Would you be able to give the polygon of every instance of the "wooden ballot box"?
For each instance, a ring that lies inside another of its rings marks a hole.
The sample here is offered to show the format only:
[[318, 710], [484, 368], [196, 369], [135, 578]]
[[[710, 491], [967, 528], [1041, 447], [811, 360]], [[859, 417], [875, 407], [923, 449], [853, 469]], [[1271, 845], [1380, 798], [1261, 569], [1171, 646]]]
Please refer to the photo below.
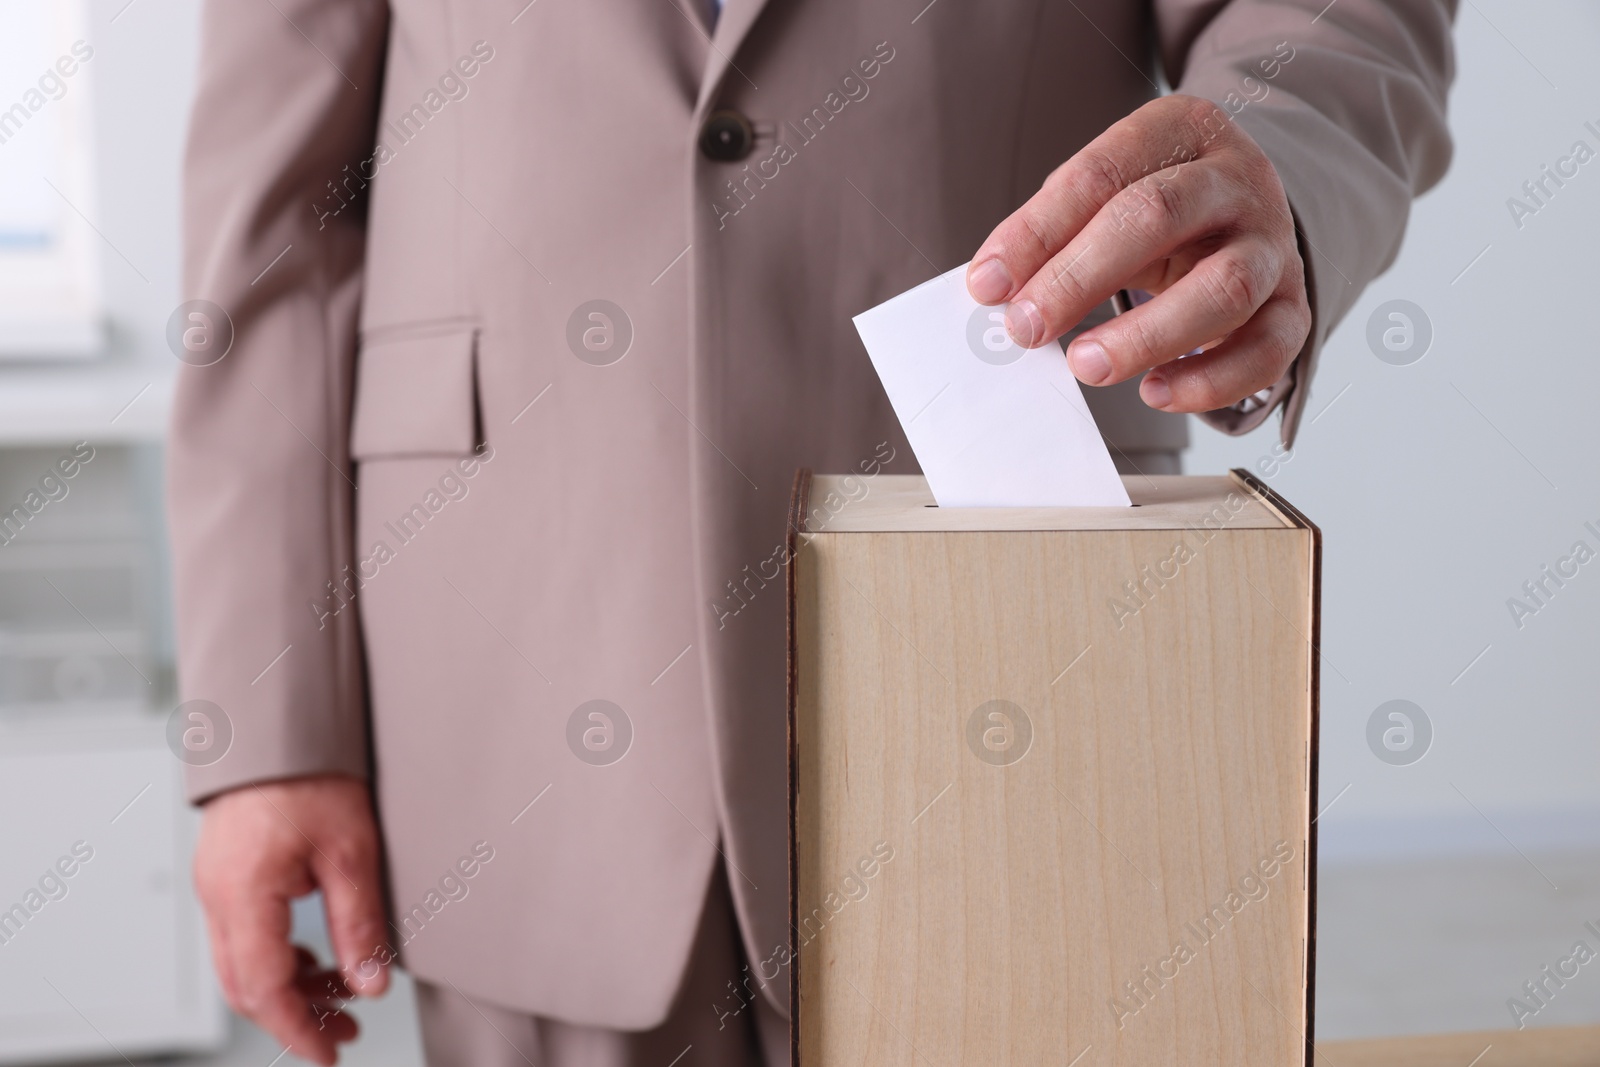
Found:
[[822, 476], [800, 471], [793, 495], [789, 550], [792, 980], [796, 1061], [801, 1067], [1011, 1065], [1068, 1067], [1288, 1067], [1311, 1063], [1320, 533], [1304, 516], [1242, 470], [1225, 477], [1127, 477], [1134, 508], [940, 509], [920, 476]]

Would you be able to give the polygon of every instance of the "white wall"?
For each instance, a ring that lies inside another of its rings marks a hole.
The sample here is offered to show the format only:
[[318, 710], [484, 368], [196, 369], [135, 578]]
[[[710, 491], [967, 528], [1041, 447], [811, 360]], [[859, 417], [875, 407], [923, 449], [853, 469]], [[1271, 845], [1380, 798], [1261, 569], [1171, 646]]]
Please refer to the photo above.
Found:
[[169, 0], [147, 5], [141, 0], [91, 0], [91, 31], [95, 51], [98, 202], [100, 216], [93, 220], [126, 259], [109, 250], [104, 251], [103, 284], [117, 350], [168, 373], [176, 363], [163, 338], [168, 316], [180, 301], [180, 251], [178, 245], [181, 151], [196, 79], [199, 0]]
[[[1350, 787], [1320, 822], [1325, 862], [1397, 853], [1497, 850], [1600, 843], [1600, 558], [1588, 564], [1518, 629], [1505, 602], [1582, 539], [1600, 553], [1600, 496], [1600, 360], [1596, 360], [1596, 235], [1600, 233], [1600, 95], [1592, 85], [1594, 56], [1600, 49], [1600, 8], [1575, 0], [1526, 5], [1507, 0], [1464, 3], [1458, 23], [1459, 74], [1450, 104], [1457, 153], [1447, 178], [1418, 203], [1397, 264], [1367, 291], [1327, 346], [1297, 447], [1269, 482], [1324, 530], [1322, 803]], [[1406, 698], [1424, 708], [1436, 731], [1429, 753], [1411, 766], [1388, 766], [1368, 750], [1367, 718], [1380, 703]], [[1391, 299], [1408, 299], [1423, 308], [1435, 331], [1431, 349], [1412, 365], [1393, 366], [1376, 359], [1365, 338], [1369, 314]], [[1197, 427], [1185, 469], [1193, 473], [1257, 465], [1277, 441], [1273, 427], [1231, 440]], [[1598, 154], [1518, 228], [1505, 202], [1582, 139]]]

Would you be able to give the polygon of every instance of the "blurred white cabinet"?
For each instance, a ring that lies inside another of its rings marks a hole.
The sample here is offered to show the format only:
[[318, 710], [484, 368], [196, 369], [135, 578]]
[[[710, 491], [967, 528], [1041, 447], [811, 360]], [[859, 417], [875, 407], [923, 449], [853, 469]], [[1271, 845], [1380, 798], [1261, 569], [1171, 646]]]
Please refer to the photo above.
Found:
[[0, 1063], [17, 1064], [76, 1058], [114, 1059], [149, 1052], [216, 1047], [223, 1040], [225, 1020], [208, 963], [206, 943], [187, 868], [196, 817], [182, 802], [180, 765], [165, 745], [162, 719], [153, 716], [139, 727], [96, 730], [92, 738], [21, 728], [6, 729], [0, 764], [0, 809], [8, 813], [5, 848], [0, 853], [0, 1017]]
[[[189, 870], [196, 816], [180, 795], [181, 764], [165, 746], [165, 717], [173, 705], [168, 583], [162, 520], [159, 448], [175, 367], [163, 329], [179, 301], [178, 172], [198, 41], [198, 5], [190, 1], [130, 6], [121, 0], [0, 4], [0, 68], [8, 71], [0, 145], [0, 513], [13, 515], [0, 550], [0, 1065], [105, 1060], [220, 1045], [227, 1019], [214, 984]], [[45, 481], [79, 439], [93, 446], [96, 457], [71, 479]], [[93, 857], [77, 861], [71, 849], [80, 840]], [[11, 510], [31, 500], [25, 519]]]
[[[227, 1019], [211, 972], [201, 914], [191, 888], [190, 863], [198, 817], [182, 798], [182, 765], [166, 745], [165, 728], [172, 701], [158, 449], [101, 444], [70, 480], [49, 484], [57, 495], [23, 522], [14, 519], [0, 548], [0, 824], [0, 1065], [91, 1059], [117, 1062], [139, 1054], [213, 1048], [222, 1044]], [[72, 445], [40, 442], [31, 447], [0, 447], [0, 509], [26, 499]]]

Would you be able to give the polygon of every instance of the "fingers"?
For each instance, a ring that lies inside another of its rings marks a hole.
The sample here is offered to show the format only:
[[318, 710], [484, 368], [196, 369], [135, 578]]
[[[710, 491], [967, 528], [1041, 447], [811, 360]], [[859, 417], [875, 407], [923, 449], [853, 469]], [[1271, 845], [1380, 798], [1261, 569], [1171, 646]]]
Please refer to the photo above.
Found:
[[993, 305], [1008, 301], [1109, 203], [1129, 186], [1154, 172], [1197, 157], [1204, 142], [1194, 134], [1198, 121], [1214, 121], [1208, 115], [1198, 120], [1198, 107], [1217, 110], [1204, 101], [1168, 97], [1149, 103], [1108, 129], [1049, 176], [1039, 191], [993, 231], [975, 254], [968, 275], [969, 292], [980, 303]]
[[388, 988], [387, 964], [392, 956], [387, 947], [384, 903], [380, 890], [378, 849], [375, 832], [356, 833], [340, 847], [312, 858], [314, 873], [322, 889], [330, 938], [340, 968], [348, 984], [361, 995], [378, 996]]
[[[1148, 371], [1140, 392], [1150, 406], [1169, 411], [1203, 411], [1223, 407], [1277, 382], [1302, 346], [1310, 328], [1310, 310], [1292, 213], [1272, 162], [1254, 141], [1211, 102], [1175, 94], [1149, 103], [1102, 134], [1049, 177], [1037, 194], [996, 228], [975, 255], [967, 277], [970, 294], [983, 305], [1006, 303], [1006, 328], [1018, 345], [1037, 347], [1051, 343], [1121, 288], [1144, 288], [1161, 294], [1155, 300], [1077, 337], [1066, 353], [1072, 371], [1086, 385], [1109, 385]], [[1203, 355], [1178, 358], [1204, 346]]]
[[1099, 386], [1114, 384], [1179, 357], [1228, 334], [1245, 324], [1271, 296], [1284, 273], [1280, 255], [1265, 241], [1243, 240], [1227, 245], [1198, 263], [1189, 273], [1153, 299], [1076, 337], [1066, 350], [1070, 368], [1082, 383]]
[[[1218, 233], [1226, 221], [1245, 214], [1244, 190], [1217, 167], [1195, 166], [1171, 178], [1154, 174], [1119, 192], [1084, 226], [1080, 233], [1020, 288], [1006, 308], [1007, 331], [1023, 347], [1038, 347], [1058, 338], [1149, 266]], [[1272, 270], [1267, 292], [1276, 279], [1276, 261], [1262, 264]], [[1239, 324], [1242, 319], [1228, 323], [1227, 329]]]
[[228, 945], [237, 994], [234, 1007], [302, 1057], [327, 1066], [337, 1061], [334, 1032], [320, 1025], [307, 994], [299, 987], [304, 971], [300, 957], [289, 941], [291, 920], [289, 898], [246, 885], [223, 910], [222, 922], [228, 926]]
[[322, 967], [315, 954], [302, 945], [293, 945], [298, 965], [296, 984], [310, 1000], [336, 1004], [346, 1002], [353, 998], [353, 993], [340, 970]]
[[330, 928], [339, 957], [352, 963], [357, 979], [369, 975], [368, 992], [381, 992], [387, 978], [358, 966], [381, 940], [383, 917], [379, 888], [377, 832], [366, 785], [349, 779], [330, 776], [265, 784], [222, 794], [207, 803], [195, 865], [196, 886], [206, 912], [218, 974], [230, 1004], [305, 1059], [324, 1064], [336, 1063], [338, 1044], [355, 1038], [359, 1028], [342, 1009], [353, 993], [344, 973], [321, 967], [311, 953], [290, 944], [290, 902], [320, 887], [326, 894]]
[[353, 1040], [359, 1033], [359, 1026], [353, 1017], [344, 1014], [343, 1009], [354, 995], [338, 970], [322, 968], [314, 954], [303, 947], [295, 946], [298, 968], [295, 984], [297, 989], [305, 998], [319, 1029], [326, 1031], [335, 1044]]
[[1223, 407], [1277, 383], [1303, 346], [1309, 332], [1310, 316], [1296, 301], [1277, 297], [1268, 303], [1246, 324], [1215, 347], [1197, 355], [1169, 362], [1149, 372], [1140, 386], [1141, 399], [1151, 407], [1171, 412], [1201, 412]]
[[213, 966], [228, 1004], [236, 1004], [238, 999], [237, 986], [233, 972], [231, 948], [228, 941], [226, 924], [220, 921], [212, 908], [208, 906], [204, 909]]

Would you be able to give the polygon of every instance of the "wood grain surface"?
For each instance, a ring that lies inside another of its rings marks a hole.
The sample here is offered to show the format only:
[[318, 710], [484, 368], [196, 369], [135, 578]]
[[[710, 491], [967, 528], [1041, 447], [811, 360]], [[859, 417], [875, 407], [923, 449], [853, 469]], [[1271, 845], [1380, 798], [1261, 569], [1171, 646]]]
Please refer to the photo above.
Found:
[[1600, 1027], [1582, 1027], [1470, 1033], [1318, 1043], [1318, 1063], [1325, 1067], [1600, 1067]]
[[[1164, 499], [1117, 512], [1122, 524], [1046, 515], [1038, 529], [983, 530], [995, 509], [948, 512], [930, 529], [921, 489], [880, 476], [868, 496], [818, 532], [802, 532], [793, 566], [795, 879], [799, 1060], [805, 1067], [858, 1063], [952, 1067], [962, 1064], [1286, 1067], [1306, 1062], [1306, 942], [1312, 931], [1306, 855], [1313, 801], [1308, 763], [1313, 735], [1314, 533], [1231, 479], [1162, 479]], [[1194, 520], [1221, 504], [1233, 521], [1205, 527]], [[831, 479], [810, 486], [810, 516]]]
[[817, 475], [811, 481], [809, 529], [813, 532], [922, 531], [1085, 530], [1186, 529], [1199, 527], [1234, 493], [1243, 505], [1226, 520], [1229, 529], [1281, 528], [1293, 525], [1235, 479], [1227, 476], [1123, 476], [1124, 483], [1135, 508], [938, 508], [922, 476], [880, 474], [874, 477]]

